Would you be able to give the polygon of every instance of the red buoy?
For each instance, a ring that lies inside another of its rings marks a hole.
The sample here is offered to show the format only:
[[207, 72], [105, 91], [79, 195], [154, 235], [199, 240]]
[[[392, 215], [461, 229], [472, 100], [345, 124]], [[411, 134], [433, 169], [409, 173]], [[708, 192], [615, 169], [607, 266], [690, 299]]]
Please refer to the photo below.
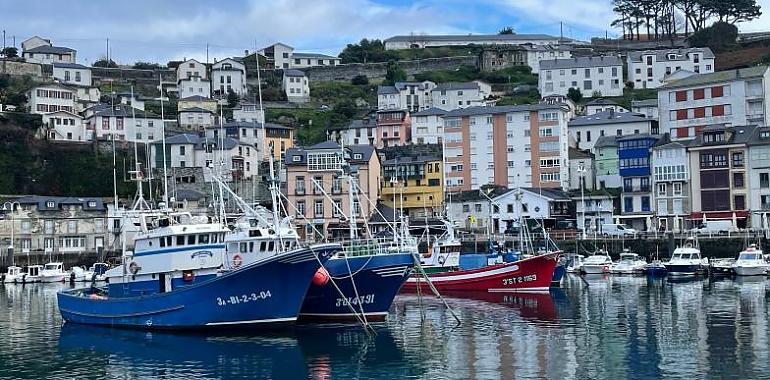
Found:
[[314, 275], [312, 279], [312, 283], [315, 285], [319, 286], [323, 286], [327, 284], [330, 278], [330, 276], [328, 272], [324, 267], [320, 267]]

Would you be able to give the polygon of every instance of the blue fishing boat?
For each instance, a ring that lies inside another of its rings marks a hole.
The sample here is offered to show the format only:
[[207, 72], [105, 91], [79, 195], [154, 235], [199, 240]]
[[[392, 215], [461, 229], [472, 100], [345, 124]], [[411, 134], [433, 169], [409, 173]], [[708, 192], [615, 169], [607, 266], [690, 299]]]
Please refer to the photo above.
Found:
[[369, 320], [382, 320], [386, 317], [394, 298], [411, 274], [415, 259], [411, 253], [398, 252], [392, 253], [381, 252], [379, 253], [369, 253], [357, 256], [341, 254], [327, 261], [315, 276], [306, 296], [300, 312], [300, 319], [319, 320], [350, 320], [362, 314]]
[[647, 276], [654, 277], [661, 277], [666, 275], [668, 271], [665, 264], [659, 260], [653, 260], [652, 262], [645, 265], [643, 271]]
[[208, 223], [183, 213], [170, 213], [165, 217], [145, 221], [142, 225], [145, 230], [136, 235], [134, 252], [124, 251], [123, 264], [107, 272], [108, 286], [101, 288], [88, 288], [63, 291], [58, 293], [59, 308], [64, 321], [73, 323], [159, 329], [195, 329], [211, 327], [243, 327], [295, 321], [313, 275], [332, 254], [341, 248], [338, 244], [317, 245], [280, 251], [273, 245], [274, 253], [246, 265], [228, 259], [225, 242], [229, 229], [218, 223]]

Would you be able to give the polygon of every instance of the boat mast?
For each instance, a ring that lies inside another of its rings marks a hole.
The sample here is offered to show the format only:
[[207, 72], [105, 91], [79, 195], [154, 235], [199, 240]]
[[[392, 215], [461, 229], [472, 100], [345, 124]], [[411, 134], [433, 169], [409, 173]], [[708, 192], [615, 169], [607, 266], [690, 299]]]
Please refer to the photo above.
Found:
[[165, 122], [163, 96], [163, 90], [162, 75], [163, 74], [159, 73], [160, 104], [161, 114], [161, 136], [163, 155], [163, 180], [164, 192], [162, 200], [166, 208], [170, 207], [169, 206], [167, 173], [167, 158], [165, 128]]
[[255, 51], [255, 57], [257, 76], [258, 100], [261, 117], [259, 121], [260, 121], [262, 132], [262, 141], [263, 153], [268, 152], [270, 190], [272, 206], [273, 227], [281, 240], [280, 246], [283, 247], [281, 235], [283, 234], [278, 233], [279, 229], [279, 215], [278, 208], [279, 198], [277, 193], [279, 190], [276, 185], [277, 179], [275, 175], [273, 148], [268, 149], [267, 144], [265, 122], [265, 117], [263, 105], [261, 83], [261, 77], [259, 59], [259, 54]]

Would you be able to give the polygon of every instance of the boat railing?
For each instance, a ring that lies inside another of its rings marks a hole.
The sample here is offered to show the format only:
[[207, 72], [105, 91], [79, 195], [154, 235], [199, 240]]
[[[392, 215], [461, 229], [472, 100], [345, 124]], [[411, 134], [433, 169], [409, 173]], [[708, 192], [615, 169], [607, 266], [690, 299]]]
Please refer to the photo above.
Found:
[[346, 240], [340, 241], [343, 247], [342, 252], [346, 255], [352, 257], [366, 255], [391, 254], [401, 252], [416, 252], [416, 245], [405, 244], [386, 238], [372, 238], [370, 239], [362, 239]]

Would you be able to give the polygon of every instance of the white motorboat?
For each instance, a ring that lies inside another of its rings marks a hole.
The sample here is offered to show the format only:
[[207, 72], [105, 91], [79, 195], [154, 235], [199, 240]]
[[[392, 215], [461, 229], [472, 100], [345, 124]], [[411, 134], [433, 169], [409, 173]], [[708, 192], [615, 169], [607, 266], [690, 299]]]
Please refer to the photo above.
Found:
[[681, 247], [677, 247], [674, 251], [671, 258], [668, 262], [664, 263], [666, 267], [667, 271], [670, 276], [694, 276], [704, 268], [704, 264], [701, 258], [700, 250], [696, 246], [688, 245]]
[[74, 282], [83, 282], [90, 281], [93, 274], [83, 268], [84, 267], [77, 266], [72, 267], [68, 276], [67, 277], [68, 280]]
[[41, 272], [44, 266], [40, 265], [31, 265], [26, 267], [26, 273], [24, 273], [22, 279], [21, 283], [33, 283], [41, 281]]
[[585, 260], [585, 256], [578, 254], [572, 254], [567, 256], [566, 267], [566, 271], [569, 273], [580, 273], [582, 269], [582, 266]]
[[609, 254], [601, 250], [597, 252], [597, 253], [586, 258], [582, 266], [582, 272], [586, 274], [600, 274], [609, 273], [611, 267], [613, 263]]
[[615, 274], [639, 274], [643, 273], [647, 262], [637, 254], [633, 253], [628, 250], [624, 250], [620, 255], [620, 260], [615, 264], [610, 267], [610, 273]]
[[732, 266], [737, 276], [754, 276], [765, 275], [768, 270], [768, 263], [765, 261], [762, 250], [757, 249], [756, 245], [752, 245], [740, 253], [738, 258]]
[[46, 283], [63, 282], [66, 277], [67, 277], [67, 273], [63, 269], [63, 263], [59, 262], [51, 262], [46, 264], [40, 272], [40, 281]]
[[15, 266], [9, 266], [5, 275], [4, 279], [4, 283], [13, 283], [22, 282], [24, 274], [21, 267]]

